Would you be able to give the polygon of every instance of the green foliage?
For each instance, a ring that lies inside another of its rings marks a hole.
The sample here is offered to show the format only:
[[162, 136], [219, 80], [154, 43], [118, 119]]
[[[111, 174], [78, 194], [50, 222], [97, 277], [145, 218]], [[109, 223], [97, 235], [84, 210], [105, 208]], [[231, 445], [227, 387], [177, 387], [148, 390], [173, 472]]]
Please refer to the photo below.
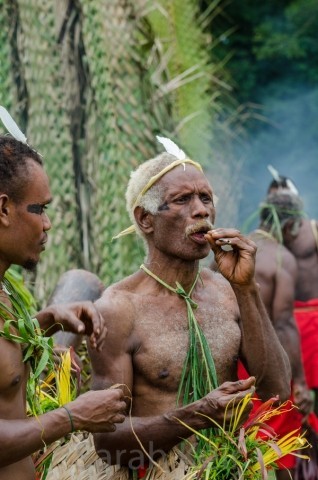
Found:
[[[254, 41], [255, 43], [254, 51], [257, 59], [276, 60], [299, 60], [303, 59], [307, 63], [310, 57], [314, 52], [318, 53], [317, 43], [315, 39], [318, 26], [318, 21], [317, 17], [318, 11], [317, 1], [311, 0], [305, 2], [297, 0], [289, 4], [282, 13], [281, 17], [268, 18], [255, 27]], [[301, 68], [302, 62], [298, 62], [297, 68]], [[313, 69], [308, 69], [308, 74], [313, 73]]]
[[[27, 397], [28, 405], [37, 405], [36, 390], [41, 374], [47, 366], [53, 368], [53, 339], [42, 334], [38, 321], [31, 316], [29, 308], [33, 306], [32, 298], [21, 282], [11, 273], [6, 273], [3, 283], [5, 289], [9, 296], [13, 308], [0, 301], [0, 312], [1, 316], [4, 320], [3, 328], [0, 332], [0, 337], [4, 338], [9, 341], [20, 344], [23, 348], [23, 361], [29, 363], [31, 368], [30, 377], [27, 386]], [[13, 284], [10, 282], [9, 277], [13, 280]]]
[[301, 458], [308, 460], [307, 454], [301, 455], [300, 450], [309, 448], [309, 442], [295, 430], [278, 439], [273, 429], [265, 424], [269, 419], [284, 412], [287, 404], [283, 404], [278, 407], [273, 407], [274, 402], [277, 402], [277, 396], [261, 404], [259, 408], [251, 414], [243, 426], [241, 426], [243, 413], [248, 403], [251, 399], [251, 395], [247, 395], [234, 409], [229, 425], [220, 425], [211, 418], [207, 417], [215, 427], [215, 435], [210, 438], [202, 433], [197, 431], [180, 420], [178, 421], [198, 436], [205, 445], [195, 456], [195, 466], [191, 467], [183, 480], [228, 480], [232, 479], [259, 480], [268, 480], [268, 472], [277, 469], [276, 461], [281, 457], [290, 453]]
[[199, 10], [197, 2], [193, 0], [161, 0], [149, 15], [149, 19], [160, 47], [162, 54], [161, 70], [165, 76], [165, 81], [159, 85], [159, 98], [169, 94], [171, 98], [172, 113], [175, 135], [178, 135], [182, 145], [192, 158], [205, 163], [211, 160], [210, 142], [214, 134], [214, 124], [219, 107], [217, 102], [220, 94], [220, 86], [217, 82], [220, 67], [220, 63], [214, 63], [209, 53], [211, 49], [210, 37], [203, 30], [199, 18]]
[[217, 27], [224, 30], [224, 24], [236, 27], [236, 31], [228, 38], [223, 50], [232, 49], [233, 55], [228, 64], [228, 68], [237, 87], [236, 94], [241, 101], [257, 101], [261, 100], [267, 85], [273, 82], [283, 82], [292, 94], [293, 87], [298, 89], [299, 84], [306, 85], [314, 85], [318, 79], [318, 47], [316, 39], [318, 24], [318, 6], [316, 0], [285, 0], [279, 3], [271, 0], [261, 3], [250, 0], [233, 0], [226, 9], [227, 16], [223, 18], [223, 23]]

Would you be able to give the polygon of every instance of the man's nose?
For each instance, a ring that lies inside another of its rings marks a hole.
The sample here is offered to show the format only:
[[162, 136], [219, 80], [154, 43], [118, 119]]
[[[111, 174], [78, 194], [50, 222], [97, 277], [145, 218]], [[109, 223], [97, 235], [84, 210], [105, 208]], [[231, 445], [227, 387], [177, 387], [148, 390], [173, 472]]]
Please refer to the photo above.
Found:
[[195, 195], [193, 198], [193, 202], [192, 215], [195, 217], [205, 218], [209, 216], [211, 212], [210, 211], [209, 205], [206, 205], [199, 196]]
[[50, 230], [52, 225], [50, 220], [46, 212], [43, 212], [42, 216], [43, 226], [43, 230], [46, 231]]

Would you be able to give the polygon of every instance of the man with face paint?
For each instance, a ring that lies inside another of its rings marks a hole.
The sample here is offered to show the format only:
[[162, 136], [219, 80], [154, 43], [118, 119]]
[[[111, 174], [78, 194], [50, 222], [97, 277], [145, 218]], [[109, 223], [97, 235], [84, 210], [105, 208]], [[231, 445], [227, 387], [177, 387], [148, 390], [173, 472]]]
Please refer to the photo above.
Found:
[[[122, 390], [117, 389], [95, 392], [88, 392], [62, 407], [35, 418], [26, 416], [26, 385], [30, 371], [28, 362], [24, 360], [24, 346], [5, 336], [4, 325], [9, 316], [12, 321], [8, 332], [13, 335], [18, 335], [19, 331], [17, 323], [7, 309], [14, 309], [14, 292], [10, 292], [5, 273], [13, 263], [32, 270], [37, 264], [46, 244], [51, 224], [46, 212], [46, 207], [52, 200], [47, 176], [43, 168], [41, 157], [27, 145], [9, 136], [0, 136], [0, 328], [0, 480], [35, 480], [35, 470], [31, 454], [74, 430], [101, 431], [115, 431], [115, 423], [124, 421], [123, 410], [125, 406]], [[87, 335], [92, 349], [100, 350], [106, 334], [104, 322], [92, 302], [81, 302], [64, 305], [59, 305], [53, 302], [50, 306], [35, 315], [45, 335], [51, 335], [61, 329]]]
[[[133, 398], [127, 408], [127, 418], [112, 436], [101, 433], [94, 435], [96, 449], [100, 456], [111, 463], [140, 467], [145, 456], [140, 445], [154, 458], [158, 452], [167, 452], [184, 438], [190, 437], [191, 433], [180, 421], [197, 430], [210, 427], [209, 416], [221, 424], [230, 417], [238, 403], [255, 389], [263, 400], [278, 394], [282, 402], [290, 396], [290, 368], [288, 359], [278, 340], [260, 297], [254, 274], [256, 248], [254, 242], [233, 228], [213, 228], [215, 212], [213, 191], [199, 164], [187, 158], [181, 160], [170, 153], [163, 153], [139, 166], [131, 176], [126, 193], [127, 209], [133, 225], [119, 235], [136, 232], [143, 238], [147, 255], [139, 271], [106, 289], [96, 305], [106, 322], [108, 334], [102, 351], [90, 351], [93, 370], [93, 388], [102, 389], [116, 382], [125, 385], [124, 391]], [[177, 400], [181, 377], [189, 343], [189, 319], [194, 317], [201, 328], [213, 356], [218, 386], [200, 398], [184, 406], [182, 399]], [[212, 248], [220, 274], [200, 266], [200, 260], [208, 256]], [[237, 371], [238, 358], [244, 363], [253, 377], [238, 382]], [[250, 408], [250, 401], [242, 420], [247, 418]]]

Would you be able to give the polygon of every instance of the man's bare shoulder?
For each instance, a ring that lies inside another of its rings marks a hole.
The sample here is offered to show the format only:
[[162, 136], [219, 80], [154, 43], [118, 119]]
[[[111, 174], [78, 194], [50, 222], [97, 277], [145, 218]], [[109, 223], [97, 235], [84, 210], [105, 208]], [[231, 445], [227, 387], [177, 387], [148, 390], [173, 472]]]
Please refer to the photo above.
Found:
[[139, 283], [140, 272], [136, 272], [120, 281], [111, 285], [105, 289], [102, 295], [95, 303], [97, 308], [108, 321], [116, 321], [120, 316], [121, 322], [131, 317], [135, 309], [135, 306], [138, 302], [138, 297], [140, 294], [140, 288]]
[[[284, 245], [280, 244], [279, 245], [277, 251], [278, 261], [277, 259], [278, 264], [282, 263], [281, 264], [285, 270], [286, 270], [294, 276], [296, 276], [297, 272], [297, 261], [295, 257]], [[280, 260], [280, 254], [281, 256], [281, 263]]]
[[221, 308], [223, 312], [228, 311], [228, 318], [237, 319], [239, 316], [239, 310], [235, 294], [229, 282], [221, 273], [216, 270], [211, 270], [211, 268], [205, 268], [201, 270], [202, 286], [205, 294], [202, 294], [202, 298], [206, 301], [206, 306], [210, 306], [207, 308]]
[[306, 259], [311, 256], [316, 255], [318, 248], [318, 240], [315, 239], [318, 235], [318, 225], [316, 220], [311, 220], [307, 218], [303, 218], [300, 225], [298, 230], [295, 235], [293, 239], [289, 241], [288, 248], [295, 256], [298, 259]]
[[215, 289], [213, 288], [221, 289], [225, 291], [233, 291], [228, 281], [218, 270], [217, 264], [213, 261], [213, 266], [204, 268], [200, 272], [203, 283], [206, 288], [210, 288]]
[[260, 273], [263, 269], [263, 271], [271, 272], [276, 275], [278, 269], [283, 269], [294, 275], [297, 269], [297, 263], [293, 254], [281, 243], [269, 235], [268, 236], [255, 232], [250, 235], [250, 238], [257, 244], [256, 265], [256, 271]]
[[[117, 358], [129, 351], [134, 349], [133, 336], [138, 308], [138, 290], [137, 286], [139, 275], [139, 271], [137, 273], [109, 286], [104, 291], [101, 297], [94, 303], [97, 309], [102, 315], [107, 330], [107, 334], [104, 343], [104, 347], [101, 352], [90, 349], [90, 356], [94, 369], [95, 375], [105, 370], [105, 360], [111, 358]], [[107, 361], [109, 365], [112, 363]]]

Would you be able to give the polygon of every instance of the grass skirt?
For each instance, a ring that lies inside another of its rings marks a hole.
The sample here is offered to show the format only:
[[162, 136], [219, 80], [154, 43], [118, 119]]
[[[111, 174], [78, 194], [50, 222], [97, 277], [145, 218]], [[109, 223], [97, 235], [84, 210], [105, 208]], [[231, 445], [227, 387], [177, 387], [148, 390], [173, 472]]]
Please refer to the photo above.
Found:
[[[53, 452], [52, 461], [47, 474], [46, 480], [128, 480], [139, 477], [136, 477], [129, 468], [115, 465], [108, 465], [98, 457], [95, 451], [92, 434], [76, 433], [71, 435], [70, 440], [63, 444], [56, 444], [55, 448]], [[184, 478], [190, 466], [190, 461], [180, 450], [173, 448], [166, 456], [158, 459], [159, 469], [155, 464], [149, 467], [143, 480], [180, 480]]]

